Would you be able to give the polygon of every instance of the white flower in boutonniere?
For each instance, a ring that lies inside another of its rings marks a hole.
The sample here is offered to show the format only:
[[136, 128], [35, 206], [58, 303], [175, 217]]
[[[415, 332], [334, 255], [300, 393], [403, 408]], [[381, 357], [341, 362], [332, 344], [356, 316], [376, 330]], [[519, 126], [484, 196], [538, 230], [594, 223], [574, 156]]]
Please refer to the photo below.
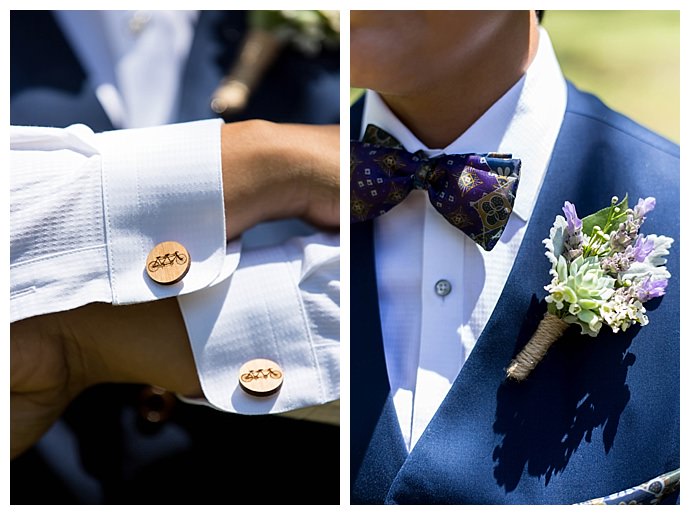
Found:
[[556, 342], [570, 325], [578, 325], [583, 335], [596, 336], [605, 324], [614, 332], [625, 331], [633, 324], [647, 325], [648, 320], [644, 303], [653, 298], [664, 295], [670, 274], [664, 265], [673, 240], [665, 236], [640, 234], [640, 229], [647, 215], [655, 206], [655, 198], [640, 199], [634, 208], [628, 208], [627, 196], [620, 202], [614, 196], [609, 206], [580, 220], [573, 204], [566, 201], [563, 208], [565, 217], [558, 215], [547, 239], [543, 240], [547, 250], [546, 255], [551, 263], [551, 282], [545, 286], [547, 310], [534, 335], [507, 368], [507, 377], [519, 381], [524, 380], [542, 359], [552, 344]]
[[237, 59], [232, 68], [212, 96], [211, 107], [214, 112], [228, 116], [242, 110], [246, 105], [252, 92], [264, 74], [285, 46], [292, 45], [307, 56], [316, 56], [324, 47], [337, 47], [339, 43], [339, 11], [309, 10], [264, 10], [248, 12], [248, 30]]

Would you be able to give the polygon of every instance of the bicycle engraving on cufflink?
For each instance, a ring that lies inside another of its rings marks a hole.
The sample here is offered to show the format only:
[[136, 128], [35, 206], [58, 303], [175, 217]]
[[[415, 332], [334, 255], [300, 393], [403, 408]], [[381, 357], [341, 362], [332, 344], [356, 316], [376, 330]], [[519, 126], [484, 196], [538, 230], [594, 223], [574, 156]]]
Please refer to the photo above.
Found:
[[269, 367], [270, 368], [265, 369], [251, 370], [246, 373], [241, 375], [240, 378], [243, 382], [250, 382], [254, 380], [258, 380], [271, 378], [274, 379], [278, 379], [282, 377], [282, 373]]
[[161, 268], [173, 265], [184, 265], [187, 261], [187, 256], [178, 252], [180, 251], [176, 251], [172, 254], [168, 253], [163, 256], [157, 256], [156, 259], [148, 263], [147, 267], [150, 272], [154, 273]]

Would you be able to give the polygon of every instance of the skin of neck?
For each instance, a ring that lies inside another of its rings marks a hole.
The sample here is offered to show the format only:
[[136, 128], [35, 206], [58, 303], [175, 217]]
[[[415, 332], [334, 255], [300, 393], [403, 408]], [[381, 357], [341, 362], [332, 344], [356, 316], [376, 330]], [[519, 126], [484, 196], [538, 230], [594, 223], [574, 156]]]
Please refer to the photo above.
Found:
[[[401, 35], [397, 38], [401, 46], [407, 41], [414, 44], [402, 51], [394, 49], [395, 29], [387, 28], [388, 33], [378, 41], [382, 47], [391, 39], [391, 47], [379, 49], [400, 61], [398, 69], [394, 63], [371, 67], [362, 62], [366, 57], [358, 56], [357, 51], [374, 51], [362, 42], [357, 50], [358, 26], [352, 29], [351, 76], [361, 78], [367, 88], [376, 90], [396, 116], [429, 148], [444, 148], [461, 135], [523, 76], [536, 54], [539, 35], [537, 18], [532, 11], [462, 11], [449, 13], [417, 11], [421, 34], [407, 39]], [[360, 34], [366, 43], [367, 29], [372, 42], [371, 33], [376, 27], [373, 22], [368, 25], [364, 22]], [[403, 25], [400, 30], [410, 30], [409, 18]], [[406, 75], [409, 70], [417, 70], [418, 75]], [[452, 26], [444, 24], [452, 24], [456, 31], [449, 32]], [[452, 16], [466, 16], [462, 20]], [[354, 15], [351, 20], [359, 21]]]

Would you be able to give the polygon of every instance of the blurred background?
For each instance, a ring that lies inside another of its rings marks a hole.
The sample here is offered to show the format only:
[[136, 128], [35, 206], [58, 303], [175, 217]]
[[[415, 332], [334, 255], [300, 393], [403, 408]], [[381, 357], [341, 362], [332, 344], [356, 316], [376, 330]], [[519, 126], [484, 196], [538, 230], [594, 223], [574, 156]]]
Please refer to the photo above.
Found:
[[546, 11], [542, 24], [548, 31], [565, 76], [579, 88], [594, 93], [610, 107], [674, 141], [679, 143], [680, 125], [680, 111], [679, 107], [680, 91], [680, 20], [679, 11]]
[[[680, 73], [679, 66], [680, 52], [679, 11], [546, 11], [542, 24], [548, 31], [565, 76], [579, 88], [595, 94], [610, 107], [674, 141], [679, 143], [680, 127]], [[353, 88], [351, 92], [351, 101], [357, 98], [361, 92]]]

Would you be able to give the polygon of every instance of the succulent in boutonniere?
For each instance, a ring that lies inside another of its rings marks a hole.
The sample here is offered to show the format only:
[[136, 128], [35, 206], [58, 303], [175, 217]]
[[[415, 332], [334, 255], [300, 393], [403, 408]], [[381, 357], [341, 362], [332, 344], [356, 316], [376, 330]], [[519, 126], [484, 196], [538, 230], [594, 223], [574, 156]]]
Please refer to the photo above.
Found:
[[640, 229], [647, 215], [655, 206], [655, 198], [640, 199], [633, 208], [628, 208], [627, 196], [621, 201], [614, 196], [609, 206], [582, 219], [578, 218], [575, 206], [566, 200], [563, 209], [565, 217], [558, 215], [544, 243], [547, 250], [546, 255], [551, 264], [551, 282], [545, 286], [547, 310], [534, 335], [507, 368], [507, 377], [519, 381], [524, 380], [542, 359], [552, 344], [556, 342], [570, 325], [577, 325], [583, 334], [596, 337], [605, 324], [614, 332], [625, 331], [634, 324], [646, 325], [648, 320], [644, 303], [653, 298], [664, 295], [670, 274], [664, 265], [673, 240], [665, 236], [640, 234]]
[[285, 46], [291, 45], [303, 53], [310, 56], [318, 54], [322, 48], [339, 46], [339, 11], [301, 10], [265, 10], [248, 12], [249, 29], [241, 47], [237, 60], [228, 74], [213, 94], [211, 104], [213, 111], [227, 116], [240, 111], [245, 107], [252, 92], [264, 74]]

